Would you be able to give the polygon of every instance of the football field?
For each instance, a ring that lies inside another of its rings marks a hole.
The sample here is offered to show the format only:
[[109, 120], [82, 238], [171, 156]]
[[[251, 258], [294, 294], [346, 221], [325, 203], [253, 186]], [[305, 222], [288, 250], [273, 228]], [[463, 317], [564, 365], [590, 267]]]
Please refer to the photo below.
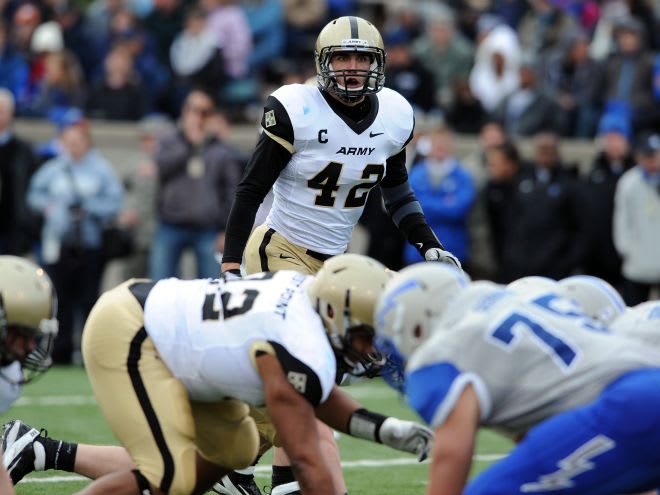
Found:
[[[84, 443], [111, 444], [117, 443], [99, 411], [83, 369], [79, 367], [55, 367], [36, 382], [25, 387], [22, 397], [7, 413], [0, 417], [3, 423], [10, 419], [17, 418], [37, 428], [46, 428], [51, 436]], [[340, 435], [339, 442], [349, 494], [358, 495], [408, 495], [424, 493], [429, 461], [419, 464], [412, 455], [392, 450], [382, 446]], [[394, 392], [379, 380], [370, 380], [345, 388], [367, 407], [382, 413], [415, 420], [414, 414], [407, 409]], [[18, 495], [56, 494], [72, 494], [87, 484], [88, 480], [69, 473], [57, 471], [50, 471], [30, 475], [16, 487]], [[473, 473], [477, 472], [499, 458], [511, 448], [511, 442], [493, 432], [482, 431], [479, 438]], [[257, 481], [262, 488], [270, 484], [270, 455], [265, 455], [257, 469]]]

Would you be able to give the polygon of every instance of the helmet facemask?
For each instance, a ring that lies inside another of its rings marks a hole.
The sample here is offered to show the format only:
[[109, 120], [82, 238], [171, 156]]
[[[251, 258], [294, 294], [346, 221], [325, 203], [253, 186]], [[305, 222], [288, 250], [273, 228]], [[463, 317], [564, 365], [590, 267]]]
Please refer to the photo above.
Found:
[[[358, 101], [365, 95], [379, 92], [384, 85], [385, 79], [384, 73], [386, 56], [384, 49], [376, 47], [371, 47], [366, 41], [358, 39], [343, 40], [341, 45], [333, 45], [325, 47], [315, 54], [317, 70], [317, 82], [320, 88], [335, 95], [346, 102], [352, 103]], [[368, 53], [371, 59], [371, 64], [368, 70], [353, 69], [341, 70], [335, 70], [332, 65], [332, 59], [335, 54], [349, 52]], [[346, 85], [346, 81], [352, 78], [364, 78], [364, 84], [358, 88], [350, 88]]]
[[375, 335], [373, 326], [359, 321], [351, 317], [350, 302], [350, 289], [347, 289], [343, 312], [336, 311], [332, 304], [317, 298], [316, 303], [316, 311], [320, 315], [325, 327], [328, 338], [336, 357], [339, 371], [356, 376], [374, 377], [379, 375], [381, 366], [386, 362], [381, 353], [374, 348], [368, 354], [357, 349], [353, 343], [355, 339], [361, 339], [372, 342]]

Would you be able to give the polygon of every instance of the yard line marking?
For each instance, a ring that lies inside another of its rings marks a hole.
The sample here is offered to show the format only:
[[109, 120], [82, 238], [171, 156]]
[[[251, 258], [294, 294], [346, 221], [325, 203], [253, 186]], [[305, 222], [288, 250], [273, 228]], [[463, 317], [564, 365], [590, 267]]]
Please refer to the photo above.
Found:
[[96, 405], [97, 403], [93, 395], [59, 395], [57, 396], [24, 396], [19, 398], [13, 405], [13, 407], [40, 406], [69, 406], [92, 405]]
[[[419, 464], [417, 460], [413, 458], [397, 458], [393, 459], [373, 459], [371, 460], [367, 459], [352, 461], [343, 461], [341, 464], [343, 469], [364, 468], [381, 468], [391, 466], [397, 466], [414, 465]], [[71, 474], [73, 475], [25, 478], [20, 483], [51, 483], [77, 481], [87, 481], [88, 479], [79, 475]], [[472, 457], [476, 461], [494, 461], [502, 458], [507, 454], [477, 454]], [[256, 466], [255, 473], [258, 477], [263, 477], [270, 476], [272, 466], [268, 465]]]

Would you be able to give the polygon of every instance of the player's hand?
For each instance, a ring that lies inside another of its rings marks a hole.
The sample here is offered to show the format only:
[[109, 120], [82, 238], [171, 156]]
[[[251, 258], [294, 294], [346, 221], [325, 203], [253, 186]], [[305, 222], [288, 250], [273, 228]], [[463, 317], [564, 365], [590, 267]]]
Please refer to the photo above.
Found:
[[433, 433], [429, 428], [412, 421], [401, 420], [393, 417], [388, 417], [381, 426], [379, 432], [379, 436], [382, 443], [395, 449], [404, 451], [415, 454], [420, 462], [426, 459], [432, 447]]
[[426, 251], [424, 255], [426, 261], [437, 261], [452, 264], [460, 270], [462, 270], [461, 264], [457, 257], [450, 252], [439, 248], [431, 248]]

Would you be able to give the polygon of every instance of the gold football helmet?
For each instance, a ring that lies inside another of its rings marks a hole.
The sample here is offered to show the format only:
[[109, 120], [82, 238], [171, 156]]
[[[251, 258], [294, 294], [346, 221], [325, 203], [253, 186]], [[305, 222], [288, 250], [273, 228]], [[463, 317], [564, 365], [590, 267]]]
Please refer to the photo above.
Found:
[[[32, 379], [35, 375], [48, 369], [52, 363], [51, 354], [54, 340], [58, 331], [58, 324], [55, 316], [57, 307], [56, 295], [51, 281], [42, 268], [28, 260], [20, 257], [4, 255], [0, 257], [0, 365], [6, 365], [17, 360], [21, 361], [26, 382]], [[12, 347], [12, 343], [17, 337], [25, 342], [25, 348], [17, 351]]]
[[380, 356], [376, 354], [364, 355], [352, 346], [353, 337], [362, 336], [372, 340], [374, 334], [374, 308], [392, 272], [379, 262], [367, 256], [356, 254], [342, 254], [328, 259], [307, 289], [313, 305], [323, 322], [331, 344], [338, 358], [339, 364], [349, 373], [358, 374], [362, 372], [372, 373], [381, 360]]
[[[315, 47], [315, 58], [318, 84], [321, 89], [329, 92], [348, 102], [356, 101], [365, 94], [376, 93], [382, 89], [385, 79], [385, 67], [386, 55], [382, 38], [377, 28], [369, 22], [359, 17], [353, 16], [344, 16], [331, 21], [322, 29], [317, 39]], [[371, 56], [372, 62], [369, 70], [334, 70], [332, 66], [332, 55], [338, 52], [360, 52], [367, 53]], [[341, 84], [339, 80], [344, 81], [347, 76], [362, 77], [366, 78], [363, 87], [353, 89]]]

